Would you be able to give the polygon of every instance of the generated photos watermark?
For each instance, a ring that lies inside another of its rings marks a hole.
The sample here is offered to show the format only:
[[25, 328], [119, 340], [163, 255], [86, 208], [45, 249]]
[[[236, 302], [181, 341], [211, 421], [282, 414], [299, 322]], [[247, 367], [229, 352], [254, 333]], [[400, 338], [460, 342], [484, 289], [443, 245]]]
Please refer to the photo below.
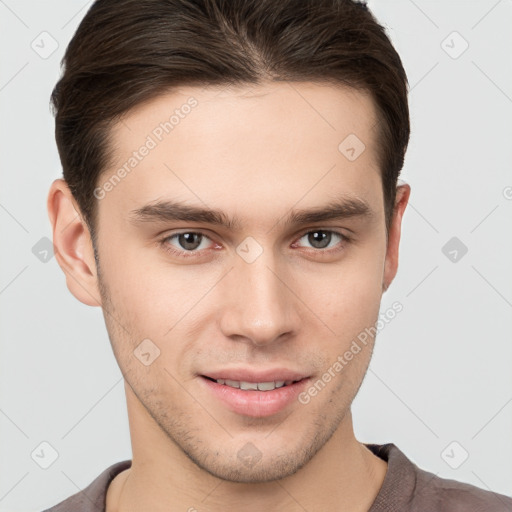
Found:
[[314, 396], [324, 389], [329, 382], [339, 374], [348, 363], [354, 359], [354, 357], [362, 351], [362, 345], [366, 346], [369, 340], [386, 327], [403, 309], [403, 304], [396, 300], [383, 314], [379, 315], [379, 320], [371, 327], [367, 327], [357, 335], [356, 339], [352, 340], [351, 346], [342, 354], [340, 354], [330, 367], [306, 390], [299, 394], [298, 399], [300, 403], [305, 405], [309, 403]]
[[161, 141], [184, 119], [189, 115], [193, 108], [197, 106], [198, 102], [196, 98], [190, 97], [187, 102], [176, 108], [171, 116], [167, 120], [162, 122], [154, 128], [150, 134], [148, 134], [144, 142], [138, 149], [133, 151], [131, 156], [100, 186], [95, 188], [93, 192], [94, 196], [99, 200], [103, 199], [107, 193], [113, 190], [145, 157], [149, 155], [152, 150], [156, 148]]

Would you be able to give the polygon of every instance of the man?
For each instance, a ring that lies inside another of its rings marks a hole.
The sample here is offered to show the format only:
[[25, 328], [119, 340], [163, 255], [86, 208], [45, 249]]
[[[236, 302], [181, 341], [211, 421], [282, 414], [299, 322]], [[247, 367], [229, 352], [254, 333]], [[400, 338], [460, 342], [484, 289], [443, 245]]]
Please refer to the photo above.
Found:
[[285, 511], [512, 511], [512, 498], [440, 477], [418, 468], [394, 445], [365, 445], [355, 439], [350, 409], [371, 360], [381, 297], [396, 275], [402, 218], [411, 192], [408, 184], [397, 184], [409, 136], [406, 75], [396, 51], [365, 5], [345, 0], [96, 0], [81, 23], [66, 52], [64, 72], [52, 95], [56, 116], [56, 137], [65, 177], [52, 183], [48, 199], [56, 256], [73, 295], [86, 305], [101, 306], [114, 353], [124, 377], [133, 456], [106, 469], [92, 484], [49, 511]]

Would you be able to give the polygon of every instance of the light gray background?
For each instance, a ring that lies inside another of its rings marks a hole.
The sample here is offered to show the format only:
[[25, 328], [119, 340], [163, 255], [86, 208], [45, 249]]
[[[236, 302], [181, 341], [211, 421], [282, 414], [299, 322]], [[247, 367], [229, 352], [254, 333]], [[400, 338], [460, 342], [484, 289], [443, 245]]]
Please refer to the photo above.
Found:
[[[512, 496], [512, 346], [511, 342], [512, 280], [512, 170], [512, 70], [510, 52], [512, 45], [512, 4], [510, 0], [446, 1], [395, 0], [369, 3], [380, 21], [386, 25], [409, 73], [412, 137], [402, 177], [413, 189], [404, 221], [399, 274], [381, 302], [383, 312], [395, 301], [402, 302], [404, 310], [380, 332], [371, 366], [353, 408], [356, 436], [363, 442], [394, 443], [418, 465], [442, 477], [451, 478]], [[83, 488], [112, 463], [132, 458], [122, 378], [111, 350], [100, 309], [82, 305], [67, 290], [63, 274], [54, 257], [43, 263], [31, 250], [44, 237], [52, 237], [45, 205], [49, 184], [62, 173], [53, 134], [54, 124], [48, 105], [50, 93], [59, 75], [59, 63], [65, 48], [91, 2], [56, 0], [43, 2], [0, 0], [1, 66], [0, 70], [1, 150], [0, 220], [2, 233], [0, 277], [1, 335], [0, 380], [0, 511], [41, 511]], [[469, 250], [454, 263], [442, 252], [443, 246], [455, 235]], [[40, 443], [47, 442], [58, 452], [58, 458], [45, 470], [38, 464], [51, 461], [51, 450]], [[53, 40], [59, 44], [55, 52], [48, 56]], [[460, 464], [466, 452], [470, 455], [456, 470], [451, 467]]]

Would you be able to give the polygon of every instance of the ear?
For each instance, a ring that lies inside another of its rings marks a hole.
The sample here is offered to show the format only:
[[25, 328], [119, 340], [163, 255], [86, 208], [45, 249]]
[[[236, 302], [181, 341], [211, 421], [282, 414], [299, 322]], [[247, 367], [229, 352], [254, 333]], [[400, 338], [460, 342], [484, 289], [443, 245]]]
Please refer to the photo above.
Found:
[[52, 226], [54, 252], [57, 261], [64, 272], [68, 289], [80, 302], [92, 306], [101, 306], [101, 300], [98, 286], [96, 265], [91, 237], [87, 225], [83, 219], [78, 206], [65, 180], [57, 178], [52, 184], [49, 191], [47, 202], [48, 215]]
[[396, 275], [398, 267], [399, 253], [399, 245], [401, 234], [402, 217], [409, 200], [411, 190], [409, 185], [405, 183], [397, 187], [395, 204], [389, 232], [383, 279], [383, 291], [386, 291]]

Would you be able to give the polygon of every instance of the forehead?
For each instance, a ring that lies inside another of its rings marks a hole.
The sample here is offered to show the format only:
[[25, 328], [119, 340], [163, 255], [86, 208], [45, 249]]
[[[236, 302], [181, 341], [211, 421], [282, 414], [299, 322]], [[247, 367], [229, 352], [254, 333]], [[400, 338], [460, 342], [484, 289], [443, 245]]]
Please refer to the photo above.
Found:
[[363, 196], [369, 201], [377, 202], [381, 184], [377, 156], [377, 119], [373, 101], [368, 94], [351, 88], [305, 82], [278, 82], [254, 86], [182, 87], [159, 96], [131, 110], [112, 129], [115, 162], [103, 174], [97, 185], [102, 185], [121, 169], [125, 171], [108, 194], [108, 201], [121, 200], [127, 207], [140, 206], [158, 198], [169, 197], [182, 201], [237, 208], [284, 202], [290, 205], [301, 200], [301, 206], [321, 202], [327, 192], [333, 198], [337, 191]]

